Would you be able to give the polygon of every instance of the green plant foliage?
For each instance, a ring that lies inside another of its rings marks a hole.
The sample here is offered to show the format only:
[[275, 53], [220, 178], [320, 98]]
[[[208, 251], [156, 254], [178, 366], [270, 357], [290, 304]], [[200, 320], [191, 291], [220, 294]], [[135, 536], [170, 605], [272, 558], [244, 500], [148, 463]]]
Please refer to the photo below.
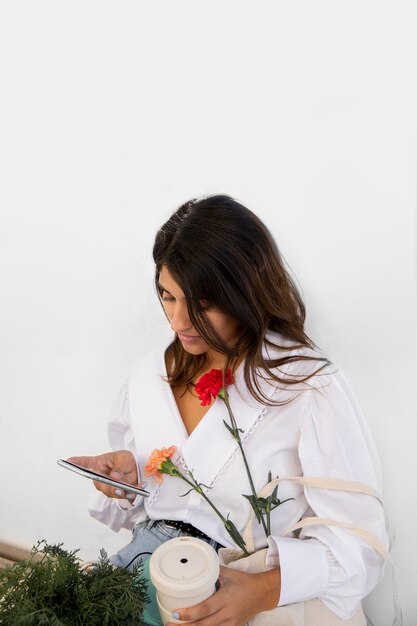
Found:
[[113, 626], [137, 624], [147, 600], [147, 582], [142, 576], [142, 569], [140, 565], [131, 571], [113, 566], [109, 561], [105, 551], [101, 549], [98, 561], [89, 569], [83, 568], [80, 560], [76, 555], [78, 550], [68, 552], [62, 548], [62, 544], [50, 545], [41, 540], [33, 548], [29, 559], [5, 568], [0, 573], [0, 626]]

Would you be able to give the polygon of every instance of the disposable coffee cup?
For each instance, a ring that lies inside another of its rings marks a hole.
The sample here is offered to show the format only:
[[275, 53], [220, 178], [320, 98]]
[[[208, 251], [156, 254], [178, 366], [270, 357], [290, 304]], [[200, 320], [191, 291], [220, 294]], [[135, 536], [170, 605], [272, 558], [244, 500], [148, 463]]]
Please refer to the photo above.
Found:
[[184, 536], [169, 540], [158, 547], [151, 556], [149, 563], [150, 579], [156, 589], [157, 601], [162, 621], [164, 625], [168, 622], [175, 623], [186, 623], [182, 620], [177, 620], [172, 617], [173, 610], [179, 608], [188, 608], [201, 602], [214, 593], [217, 579], [218, 580], [220, 567], [217, 553], [208, 543], [196, 538]]

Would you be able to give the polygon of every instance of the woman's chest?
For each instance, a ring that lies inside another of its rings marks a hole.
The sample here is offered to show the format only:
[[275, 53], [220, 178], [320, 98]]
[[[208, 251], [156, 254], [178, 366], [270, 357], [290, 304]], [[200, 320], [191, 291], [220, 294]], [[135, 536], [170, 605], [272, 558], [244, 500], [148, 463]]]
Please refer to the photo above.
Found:
[[172, 387], [173, 396], [179, 413], [189, 436], [194, 430], [210, 408], [209, 406], [202, 406], [199, 398], [192, 389], [187, 388], [184, 386]]
[[[191, 393], [184, 394], [184, 389], [170, 387], [162, 378], [154, 380], [150, 379], [137, 381], [140, 385], [131, 380], [129, 399], [131, 428], [139, 466], [146, 463], [153, 449], [175, 445], [188, 468], [195, 470], [199, 480], [207, 485], [214, 484], [219, 473], [230, 465], [235, 468], [237, 460], [239, 478], [241, 474], [241, 462], [238, 444], [225, 424], [230, 425], [230, 418], [226, 405], [219, 397], [209, 406], [202, 407], [199, 398]], [[269, 470], [274, 475], [296, 470], [288, 459], [298, 458], [297, 449], [300, 437], [301, 414], [299, 403], [293, 402], [280, 406], [264, 406], [245, 399], [235, 387], [231, 386], [229, 392], [230, 405], [237, 423], [247, 457], [259, 484], [264, 484]]]

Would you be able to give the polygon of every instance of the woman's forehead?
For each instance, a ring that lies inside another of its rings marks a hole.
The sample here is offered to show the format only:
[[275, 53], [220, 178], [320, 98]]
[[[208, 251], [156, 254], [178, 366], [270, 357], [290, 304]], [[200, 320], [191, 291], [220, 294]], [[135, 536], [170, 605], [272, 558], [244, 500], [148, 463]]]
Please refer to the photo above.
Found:
[[161, 287], [173, 295], [177, 295], [180, 297], [185, 297], [183, 291], [170, 273], [166, 266], [162, 266], [159, 274], [159, 278], [158, 282]]

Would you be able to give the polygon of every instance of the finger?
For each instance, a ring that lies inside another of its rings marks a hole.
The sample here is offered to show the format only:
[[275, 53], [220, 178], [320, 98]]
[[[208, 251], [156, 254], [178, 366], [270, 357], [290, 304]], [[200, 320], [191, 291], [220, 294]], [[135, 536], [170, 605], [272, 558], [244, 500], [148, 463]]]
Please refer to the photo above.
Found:
[[127, 468], [122, 465], [119, 464], [118, 466], [114, 468], [110, 471], [109, 476], [115, 480], [121, 480], [125, 475], [129, 473], [130, 472], [126, 471]]
[[93, 481], [95, 488], [106, 496], [110, 498], [116, 498], [123, 499], [127, 497], [124, 490], [118, 487], [115, 487], [111, 485], [108, 485], [100, 481]]
[[93, 481], [93, 483], [96, 489], [101, 492], [106, 496], [112, 498], [116, 497], [115, 494], [115, 488], [113, 487], [98, 481]]
[[[200, 618], [195, 619], [190, 619], [184, 609], [178, 612], [174, 611], [172, 614], [172, 618], [176, 620], [180, 620], [182, 623], [186, 623], [190, 626], [226, 626], [226, 624], [236, 623], [229, 620], [229, 618], [224, 615], [224, 612], [217, 612], [214, 614]], [[165, 626], [177, 626], [178, 622], [168, 622]], [[245, 622], [241, 622], [241, 626], [244, 626]]]
[[137, 478], [138, 480], [136, 462], [132, 453], [128, 451], [122, 451], [114, 454], [112, 467], [109, 475], [116, 480], [123, 480], [126, 482], [137, 485]]
[[188, 626], [194, 626], [194, 624], [198, 624], [200, 620], [204, 619], [204, 626], [214, 626], [223, 622], [222, 618], [224, 611], [226, 598], [219, 597], [219, 592], [217, 592], [205, 600], [198, 604], [188, 608], [183, 608], [175, 609], [172, 614], [173, 618], [181, 620], [186, 622], [190, 622]]
[[137, 496], [137, 494], [130, 492], [127, 491], [120, 488], [115, 488], [114, 491], [114, 496], [111, 496], [117, 498], [126, 499], [133, 503]]
[[71, 463], [79, 465], [86, 468], [91, 468], [93, 469], [97, 462], [97, 457], [91, 456], [73, 456], [66, 459]]
[[118, 487], [109, 486], [98, 481], [93, 481], [96, 488], [101, 492], [108, 497], [116, 499], [127, 499], [132, 505], [138, 496], [137, 494], [122, 489]]

